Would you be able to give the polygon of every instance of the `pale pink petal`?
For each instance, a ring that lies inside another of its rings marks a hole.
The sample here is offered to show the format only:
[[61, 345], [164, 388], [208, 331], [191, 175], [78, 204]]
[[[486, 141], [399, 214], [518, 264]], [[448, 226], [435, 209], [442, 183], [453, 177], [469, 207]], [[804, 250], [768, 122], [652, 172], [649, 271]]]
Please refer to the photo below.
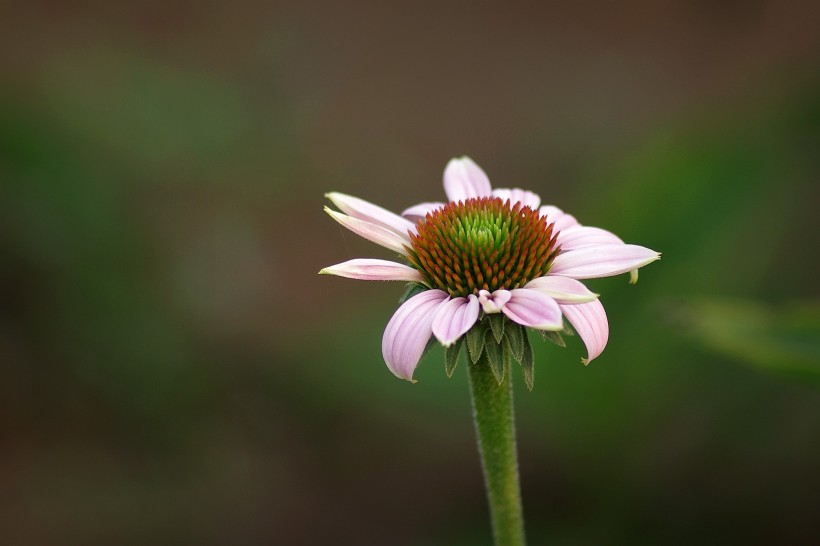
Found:
[[486, 290], [479, 290], [479, 301], [485, 313], [491, 314], [500, 312], [505, 304], [510, 300], [511, 296], [510, 290], [499, 289], [492, 293]]
[[432, 330], [437, 339], [446, 347], [451, 345], [471, 328], [478, 319], [480, 308], [478, 298], [471, 294], [467, 298], [461, 297], [450, 300], [439, 307], [432, 323]]
[[393, 231], [372, 223], [352, 217], [325, 207], [325, 211], [335, 220], [345, 227], [362, 237], [381, 246], [395, 251], [403, 255], [407, 255], [407, 251], [404, 246], [410, 243]]
[[411, 207], [403, 211], [401, 215], [415, 222], [422, 218], [424, 218], [427, 214], [445, 206], [445, 203], [435, 202], [425, 202]]
[[586, 303], [571, 305], [560, 305], [562, 313], [572, 325], [584, 343], [589, 356], [581, 361], [586, 365], [601, 354], [607, 344], [609, 332], [607, 317], [604, 309], [599, 299]]
[[449, 201], [453, 202], [462, 201], [470, 198], [487, 197], [491, 195], [491, 185], [489, 179], [482, 169], [467, 156], [460, 158], [455, 158], [449, 161], [444, 172], [444, 189]]
[[492, 196], [501, 198], [503, 200], [509, 199], [512, 206], [520, 202], [524, 206], [528, 207], [533, 210], [537, 210], [541, 201], [540, 196], [530, 191], [523, 190], [518, 188], [508, 189], [504, 188], [502, 189], [496, 189], [492, 190]]
[[332, 192], [325, 195], [342, 211], [352, 217], [375, 224], [393, 231], [404, 238], [409, 242], [408, 232], [414, 229], [414, 223], [396, 214], [374, 204], [368, 202], [359, 198], [336, 192]]
[[546, 216], [548, 223], [554, 223], [554, 231], [559, 231], [580, 225], [575, 217], [562, 211], [561, 209], [552, 205], [548, 205], [540, 207], [539, 211], [542, 216]]
[[581, 225], [558, 231], [557, 242], [562, 251], [572, 250], [586, 246], [605, 244], [624, 244], [623, 240], [612, 233], [601, 228], [582, 226]]
[[512, 289], [510, 300], [502, 307], [502, 312], [513, 321], [524, 326], [544, 330], [560, 330], [564, 327], [560, 309], [556, 301], [540, 291], [528, 288]]
[[399, 307], [390, 320], [384, 332], [382, 344], [383, 357], [388, 367], [393, 374], [400, 378], [412, 381], [413, 373], [432, 334], [432, 321], [436, 314], [438, 306], [449, 299], [448, 293], [440, 290], [434, 289], [422, 292], [409, 299]]
[[580, 281], [566, 277], [551, 275], [537, 278], [526, 284], [524, 288], [536, 290], [556, 300], [558, 304], [581, 303], [587, 302], [597, 299], [598, 295], [588, 290]]
[[601, 245], [589, 246], [566, 252], [562, 252], [556, 257], [548, 275], [559, 275], [579, 279], [606, 277], [621, 274], [646, 265], [660, 258], [660, 254], [650, 249], [636, 245], [622, 244], [605, 244]]
[[327, 274], [361, 280], [368, 280], [424, 282], [424, 278], [418, 270], [408, 266], [390, 261], [377, 259], [353, 259], [345, 262], [324, 268], [318, 273]]

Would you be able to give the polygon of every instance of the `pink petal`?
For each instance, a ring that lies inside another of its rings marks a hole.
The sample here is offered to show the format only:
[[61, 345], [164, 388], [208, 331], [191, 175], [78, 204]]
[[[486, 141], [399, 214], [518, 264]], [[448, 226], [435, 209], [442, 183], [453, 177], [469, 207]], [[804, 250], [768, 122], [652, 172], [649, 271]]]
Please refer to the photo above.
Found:
[[422, 218], [423, 218], [429, 213], [440, 208], [444, 207], [445, 203], [435, 202], [426, 202], [410, 207], [402, 212], [402, 216], [406, 217], [411, 221], [417, 221]]
[[558, 304], [582, 303], [591, 301], [598, 298], [598, 295], [590, 291], [580, 281], [566, 277], [550, 275], [534, 279], [525, 285], [525, 288], [536, 290], [556, 300]]
[[324, 268], [318, 273], [323, 274], [329, 274], [349, 278], [361, 280], [403, 281], [424, 282], [424, 278], [419, 271], [409, 266], [385, 260], [375, 259], [355, 259]]
[[595, 227], [587, 227], [579, 225], [559, 231], [557, 238], [557, 243], [563, 251], [572, 250], [586, 246], [605, 244], [625, 244], [621, 239], [609, 231]]
[[405, 244], [409, 246], [409, 242], [397, 234], [393, 231], [367, 221], [362, 220], [337, 212], [325, 207], [325, 211], [335, 220], [345, 227], [362, 237], [381, 246], [395, 251], [403, 255], [407, 255], [407, 250], [404, 248]]
[[455, 158], [450, 160], [444, 171], [444, 190], [450, 202], [462, 201], [470, 198], [487, 197], [491, 195], [491, 185], [487, 176], [482, 169], [469, 158], [465, 156], [461, 158]]
[[512, 206], [519, 202], [524, 206], [528, 207], [533, 210], [537, 210], [541, 201], [540, 196], [530, 191], [523, 190], [518, 188], [511, 189], [496, 189], [492, 190], [492, 196], [501, 198], [503, 200], [509, 199]]
[[510, 290], [498, 289], [491, 294], [488, 290], [479, 290], [479, 301], [485, 313], [491, 314], [500, 312], [505, 304], [510, 300], [511, 296]]
[[556, 301], [540, 291], [526, 288], [512, 290], [510, 299], [502, 309], [503, 313], [513, 321], [524, 326], [544, 330], [560, 330], [564, 327], [560, 309]]
[[588, 246], [566, 252], [561, 252], [555, 259], [549, 273], [551, 275], [559, 275], [579, 279], [606, 277], [621, 274], [646, 265], [660, 258], [660, 254], [650, 249], [636, 245], [622, 244], [603, 244], [601, 245]]
[[607, 344], [609, 331], [605, 310], [598, 299], [587, 303], [571, 305], [560, 305], [561, 311], [574, 328], [584, 343], [589, 356], [581, 361], [586, 365], [601, 354]]
[[342, 211], [352, 217], [372, 223], [388, 229], [407, 239], [408, 244], [410, 240], [407, 232], [414, 229], [414, 223], [381, 207], [358, 198], [337, 192], [332, 192], [325, 195]]
[[451, 345], [471, 328], [478, 319], [480, 307], [477, 296], [471, 294], [467, 298], [461, 297], [450, 300], [439, 307], [432, 323], [432, 330], [437, 339], [446, 347]]
[[539, 211], [542, 216], [546, 216], [548, 223], [555, 223], [554, 230], [559, 231], [580, 225], [575, 217], [562, 211], [561, 209], [552, 205], [548, 205], [540, 207]]
[[412, 381], [413, 373], [432, 334], [432, 323], [437, 311], [437, 307], [450, 298], [448, 294], [440, 290], [434, 289], [422, 292], [409, 299], [399, 307], [390, 320], [384, 332], [382, 344], [383, 357], [388, 367], [393, 374], [400, 378]]

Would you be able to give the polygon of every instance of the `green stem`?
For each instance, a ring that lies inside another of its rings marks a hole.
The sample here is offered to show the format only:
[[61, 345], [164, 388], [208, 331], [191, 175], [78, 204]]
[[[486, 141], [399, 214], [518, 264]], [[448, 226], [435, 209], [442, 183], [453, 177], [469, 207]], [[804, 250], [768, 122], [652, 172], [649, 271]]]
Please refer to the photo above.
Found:
[[511, 367], [506, 365], [504, 382], [499, 385], [484, 355], [475, 365], [468, 365], [472, 399], [473, 414], [490, 508], [496, 546], [523, 546], [525, 541], [517, 461], [512, 395]]

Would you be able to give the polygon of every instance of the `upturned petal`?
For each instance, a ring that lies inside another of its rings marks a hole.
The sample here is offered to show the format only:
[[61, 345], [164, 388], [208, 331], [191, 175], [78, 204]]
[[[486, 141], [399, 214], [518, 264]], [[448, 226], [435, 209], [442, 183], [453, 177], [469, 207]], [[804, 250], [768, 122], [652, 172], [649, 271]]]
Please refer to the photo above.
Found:
[[559, 231], [580, 225], [574, 216], [566, 213], [557, 207], [552, 205], [547, 205], [540, 207], [539, 211], [542, 216], [546, 216], [548, 223], [554, 223], [554, 230]]
[[528, 288], [512, 289], [510, 300], [502, 307], [502, 312], [513, 321], [524, 326], [542, 330], [561, 330], [563, 326], [561, 311], [556, 301], [540, 291]]
[[381, 207], [359, 198], [336, 192], [332, 192], [324, 195], [343, 212], [352, 217], [372, 223], [393, 231], [404, 238], [409, 242], [408, 232], [414, 229], [414, 223], [400, 216]]
[[628, 272], [660, 259], [660, 254], [650, 249], [636, 245], [622, 244], [604, 244], [583, 247], [578, 249], [560, 253], [555, 259], [550, 270], [549, 275], [559, 275], [579, 279], [606, 277]]
[[324, 268], [318, 273], [327, 274], [361, 280], [368, 280], [424, 282], [424, 278], [418, 270], [405, 265], [390, 261], [377, 259], [353, 259], [345, 262]]
[[480, 290], [478, 299], [485, 313], [490, 314], [499, 313], [511, 297], [511, 291], [500, 289], [491, 293], [486, 290]]
[[432, 323], [432, 330], [437, 339], [446, 347], [451, 345], [474, 325], [478, 318], [480, 309], [478, 298], [471, 294], [467, 298], [461, 297], [450, 300], [439, 307]]
[[393, 250], [403, 255], [408, 255], [404, 245], [409, 243], [406, 239], [400, 236], [393, 231], [367, 221], [358, 219], [325, 207], [325, 211], [335, 220], [348, 229], [360, 236], [383, 247]]
[[548, 275], [533, 280], [526, 284], [524, 288], [536, 290], [550, 297], [560, 304], [574, 304], [588, 302], [598, 298], [600, 296], [588, 290], [584, 284], [577, 280], [568, 277]]
[[586, 365], [601, 354], [607, 344], [609, 332], [607, 318], [604, 308], [598, 299], [587, 303], [571, 305], [560, 305], [561, 311], [576, 331], [584, 343], [589, 356], [581, 361]]
[[445, 192], [450, 202], [462, 201], [471, 198], [487, 197], [491, 195], [491, 184], [485, 172], [467, 156], [451, 159], [445, 169], [443, 179]]
[[603, 244], [625, 244], [622, 240], [614, 234], [601, 228], [580, 225], [562, 230], [557, 234], [557, 243], [563, 251], [568, 251], [587, 246]]
[[427, 290], [409, 299], [397, 309], [387, 326], [384, 332], [382, 344], [383, 357], [390, 371], [398, 377], [413, 382], [413, 374], [428, 342], [432, 335], [432, 323], [438, 307], [450, 297], [446, 292], [439, 290]]
[[539, 196], [533, 192], [516, 188], [508, 189], [502, 188], [492, 190], [492, 195], [505, 200], [509, 199], [512, 206], [520, 202], [523, 206], [527, 206], [533, 210], [537, 210], [540, 204], [541, 200]]
[[429, 213], [444, 206], [444, 203], [436, 202], [425, 202], [408, 208], [402, 212], [402, 216], [406, 217], [411, 221], [417, 221], [422, 218], [423, 218]]

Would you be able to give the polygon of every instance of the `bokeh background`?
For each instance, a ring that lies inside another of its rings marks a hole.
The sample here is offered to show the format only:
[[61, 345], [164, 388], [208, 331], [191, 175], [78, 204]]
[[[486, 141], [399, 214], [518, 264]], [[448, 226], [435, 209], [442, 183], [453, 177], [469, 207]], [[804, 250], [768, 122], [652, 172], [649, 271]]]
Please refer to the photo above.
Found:
[[317, 276], [319, 268], [355, 257], [390, 257], [390, 253], [343, 230], [322, 212], [325, 191], [344, 191], [395, 210], [442, 197], [441, 173], [449, 157], [468, 154], [484, 167], [496, 185], [528, 187], [581, 219], [665, 254], [630, 287], [625, 276], [588, 282], [603, 298], [611, 323], [610, 347], [589, 368], [581, 366], [582, 344], [573, 338], [566, 349], [536, 342], [536, 385], [531, 393], [515, 375], [521, 474], [531, 544], [816, 544], [820, 537], [820, 318], [818, 279], [820, 96], [820, 12], [816, 3], [799, 1], [693, 2], [480, 5], [433, 2], [25, 2], [0, 3], [0, 543], [6, 545], [77, 544], [490, 545], [491, 538], [463, 368], [448, 381], [438, 347], [422, 361], [415, 386], [395, 379], [382, 363], [379, 339], [404, 287]]

